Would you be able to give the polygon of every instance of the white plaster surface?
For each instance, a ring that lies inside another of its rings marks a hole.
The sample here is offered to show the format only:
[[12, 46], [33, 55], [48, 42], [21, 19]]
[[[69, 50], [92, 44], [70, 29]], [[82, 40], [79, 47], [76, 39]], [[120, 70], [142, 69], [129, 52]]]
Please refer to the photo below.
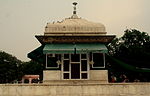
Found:
[[61, 71], [55, 70], [44, 70], [43, 73], [43, 78], [44, 80], [42, 81], [51, 80], [60, 80], [61, 78]]
[[90, 70], [90, 80], [100, 80], [102, 82], [107, 82], [108, 80], [108, 70]]
[[[87, 80], [84, 81], [89, 83], [90, 80], [90, 84], [92, 82], [95, 83], [93, 82], [99, 83], [97, 82], [102, 83], [107, 83], [108, 81], [108, 74], [107, 76], [108, 72], [107, 70], [90, 70], [89, 73], [89, 80], [85, 81]], [[43, 72], [43, 82], [45, 83], [49, 83], [47, 82], [52, 83], [60, 83], [58, 84], [65, 82], [65, 80], [62, 80], [61, 76], [61, 74], [62, 76], [61, 71], [55, 70], [46, 70], [44, 71]], [[81, 81], [83, 81], [82, 79]], [[61, 80], [63, 81], [60, 81]]]
[[45, 33], [46, 34], [51, 33], [49, 34], [57, 33], [61, 33], [59, 32], [67, 34], [70, 33], [75, 33], [73, 34], [80, 33], [91, 33], [96, 34], [94, 33], [102, 34], [106, 34], [105, 26], [103, 24], [99, 23], [97, 23], [91, 22], [81, 18], [73, 19], [75, 18], [66, 18], [66, 19], [60, 22], [47, 23], [45, 30], [44, 34]]

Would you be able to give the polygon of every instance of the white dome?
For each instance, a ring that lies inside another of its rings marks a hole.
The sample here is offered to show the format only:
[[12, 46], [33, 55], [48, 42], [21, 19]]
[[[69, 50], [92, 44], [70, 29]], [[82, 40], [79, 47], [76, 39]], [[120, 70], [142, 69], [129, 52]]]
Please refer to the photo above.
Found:
[[46, 25], [44, 34], [46, 35], [51, 34], [75, 34], [73, 35], [78, 34], [106, 34], [105, 27], [103, 24], [99, 23], [95, 23], [88, 21], [84, 19], [78, 18], [76, 14], [75, 14], [70, 17], [72, 18], [67, 18], [64, 20], [60, 22], [52, 23], [47, 23], [47, 25]]

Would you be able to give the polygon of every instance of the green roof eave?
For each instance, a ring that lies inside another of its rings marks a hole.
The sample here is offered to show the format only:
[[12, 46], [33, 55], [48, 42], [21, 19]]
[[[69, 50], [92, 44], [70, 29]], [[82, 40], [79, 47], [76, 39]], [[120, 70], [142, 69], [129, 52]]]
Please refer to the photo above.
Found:
[[58, 44], [46, 44], [43, 50], [44, 55], [45, 54], [47, 54], [51, 53], [49, 54], [53, 53], [57, 54], [66, 53], [81, 53], [96, 52], [107, 53], [108, 51], [105, 45], [100, 43], [80, 43], [76, 44], [68, 43], [62, 43]]

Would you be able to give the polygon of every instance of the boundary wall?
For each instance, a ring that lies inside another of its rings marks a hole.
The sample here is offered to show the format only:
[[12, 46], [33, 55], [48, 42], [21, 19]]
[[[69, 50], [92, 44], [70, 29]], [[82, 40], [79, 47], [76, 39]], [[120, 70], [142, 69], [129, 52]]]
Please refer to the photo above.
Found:
[[105, 84], [0, 84], [0, 96], [150, 96], [150, 83], [107, 83]]

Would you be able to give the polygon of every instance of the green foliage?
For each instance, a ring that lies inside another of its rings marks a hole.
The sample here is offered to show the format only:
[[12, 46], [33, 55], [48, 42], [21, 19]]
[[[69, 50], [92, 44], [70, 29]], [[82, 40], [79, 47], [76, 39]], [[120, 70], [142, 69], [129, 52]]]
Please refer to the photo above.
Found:
[[5, 52], [1, 51], [0, 52], [0, 83], [13, 83], [15, 79], [16, 80], [20, 81], [21, 80], [23, 75], [38, 75], [42, 76], [40, 77], [42, 81], [42, 79], [43, 65], [36, 62], [35, 61], [23, 62], [19, 60], [15, 57]]
[[[131, 77], [133, 80], [133, 74], [140, 74], [140, 76], [143, 76], [142, 79], [145, 78], [150, 81], [150, 78], [146, 77], [145, 73], [141, 73], [136, 71], [139, 69], [143, 69], [144, 71], [150, 68], [149, 57], [150, 59], [150, 36], [145, 32], [141, 32], [135, 29], [131, 29], [131, 30], [128, 29], [123, 32], [125, 32], [123, 36], [120, 38], [115, 38], [108, 46], [109, 51], [109, 55], [120, 60], [125, 63], [129, 65], [130, 66], [130, 65], [135, 67], [135, 70], [130, 70], [130, 67], [124, 68], [126, 67], [121, 66], [114, 64], [117, 63], [110, 60], [109, 61], [109, 70], [118, 74], [122, 74], [123, 73], [128, 74], [128, 77]], [[138, 75], [137, 77], [139, 77]]]
[[26, 62], [25, 61], [22, 65], [22, 70], [25, 76], [26, 75], [41, 75], [42, 76], [43, 69], [43, 65], [37, 62], [30, 60], [32, 61]]
[[[145, 53], [145, 50], [147, 54], [147, 50], [148, 51], [150, 52], [148, 48], [150, 48], [150, 39], [149, 35], [145, 32], [141, 32], [135, 29], [131, 29], [131, 30], [128, 29], [123, 32], [125, 32], [123, 36], [120, 38], [116, 38], [110, 43], [108, 47], [110, 51], [110, 54], [113, 55], [119, 55], [121, 54], [126, 55], [124, 54], [129, 55], [131, 53], [138, 53], [140, 52], [135, 52], [134, 50], [138, 51], [143, 52]], [[127, 52], [129, 53], [126, 53]]]
[[15, 57], [9, 54], [2, 51], [0, 51], [0, 83], [9, 83], [18, 78], [18, 66], [20, 66], [22, 62]]
[[133, 29], [129, 30], [130, 29], [127, 29], [124, 34], [121, 38], [117, 38], [112, 41], [108, 46], [110, 55], [113, 56], [114, 56], [123, 60], [124, 61], [125, 61], [130, 64], [134, 65], [138, 67], [148, 67], [150, 68], [149, 60], [150, 56], [150, 39], [149, 35], [145, 32], [141, 32], [137, 30]]

